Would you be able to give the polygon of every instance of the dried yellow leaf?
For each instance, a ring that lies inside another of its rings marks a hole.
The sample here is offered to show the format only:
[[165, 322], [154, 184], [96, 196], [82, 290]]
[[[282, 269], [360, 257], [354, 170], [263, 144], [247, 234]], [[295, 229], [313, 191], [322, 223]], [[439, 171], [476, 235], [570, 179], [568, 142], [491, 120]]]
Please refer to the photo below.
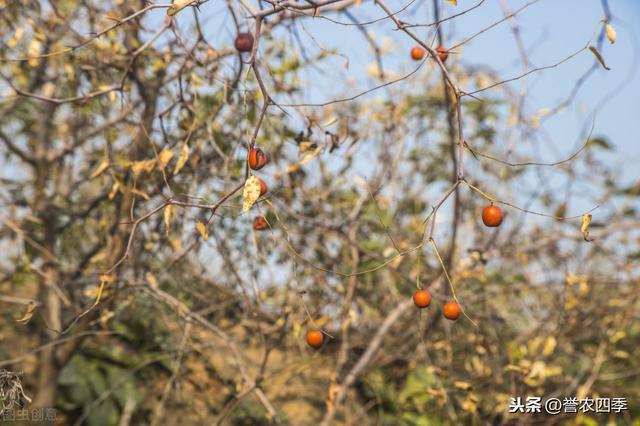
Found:
[[464, 390], [468, 390], [472, 387], [470, 383], [463, 381], [454, 381], [454, 387]]
[[110, 283], [114, 281], [115, 279], [115, 275], [113, 274], [102, 274], [100, 277], [100, 281], [106, 283]]
[[164, 221], [167, 235], [169, 233], [171, 226], [171, 221], [173, 217], [174, 215], [175, 217], [175, 206], [172, 204], [165, 206], [164, 213]]
[[199, 233], [201, 236], [205, 241], [208, 240], [208, 232], [206, 228], [205, 224], [201, 223], [202, 222], [197, 222], [196, 224], [196, 228]]
[[338, 118], [337, 117], [333, 117], [327, 121], [323, 126], [324, 127], [328, 127], [337, 122], [338, 120]]
[[173, 16], [179, 12], [186, 7], [194, 3], [196, 1], [194, 0], [174, 0], [172, 6], [167, 11], [167, 15], [172, 16]]
[[149, 195], [142, 191], [134, 188], [132, 190], [131, 188], [131, 193], [132, 193], [141, 197], [145, 199], [145, 200], [149, 200], [150, 199]]
[[131, 168], [133, 172], [136, 177], [140, 175], [143, 171], [150, 173], [153, 169], [155, 167], [156, 161], [155, 159], [152, 159], [148, 160], [136, 161], [132, 163]]
[[296, 172], [300, 168], [299, 164], [295, 163], [297, 164], [292, 164], [287, 166], [287, 173], [291, 174], [292, 173]]
[[504, 371], [510, 371], [522, 373], [526, 373], [529, 371], [525, 368], [512, 364], [508, 364], [504, 369]]
[[90, 263], [92, 264], [96, 264], [101, 262], [107, 259], [107, 252], [105, 251], [101, 251], [90, 258]]
[[33, 316], [35, 310], [37, 306], [37, 305], [34, 301], [30, 301], [28, 304], [27, 310], [23, 317], [17, 320], [16, 321], [22, 324], [27, 324]]
[[145, 275], [146, 282], [147, 282], [152, 289], [157, 289], [159, 286], [158, 282], [156, 278], [151, 272], [147, 272]]
[[605, 32], [611, 44], [615, 43], [617, 39], [617, 34], [615, 29], [614, 29], [612, 25], [606, 23], [605, 28]]
[[158, 169], [163, 170], [169, 162], [174, 155], [174, 153], [172, 149], [163, 149], [158, 155]]
[[186, 163], [189, 157], [189, 147], [187, 143], [184, 143], [181, 148], [177, 162], [174, 169], [173, 174], [175, 175], [179, 173]]
[[543, 347], [543, 355], [546, 356], [551, 355], [555, 349], [557, 342], [554, 336], [548, 336], [545, 341]]
[[178, 238], [174, 239], [170, 239], [169, 242], [173, 250], [177, 252], [181, 252], [183, 248], [182, 243], [183, 242], [179, 239]]
[[589, 227], [592, 219], [592, 215], [590, 214], [586, 214], [582, 216], [582, 221], [581, 232], [583, 235], [585, 241], [589, 242], [593, 241], [593, 239], [589, 237]]
[[100, 175], [105, 171], [107, 170], [110, 164], [108, 158], [106, 158], [101, 161], [93, 172], [90, 177], [92, 179]]
[[306, 154], [304, 158], [300, 161], [300, 165], [303, 165], [307, 163], [321, 152], [322, 148], [323, 147], [318, 146], [315, 150], [311, 152]]
[[116, 180], [112, 186], [111, 190], [108, 195], [108, 199], [112, 201], [115, 197], [121, 186], [120, 182]]
[[36, 40], [32, 40], [29, 45], [28, 50], [28, 54], [29, 58], [28, 62], [29, 66], [34, 67], [38, 65], [39, 61], [39, 57], [41, 53], [42, 44]]
[[13, 48], [22, 38], [22, 35], [23, 37], [25, 31], [24, 27], [18, 27], [13, 37], [6, 44], [9, 49]]
[[313, 146], [314, 145], [313, 142], [307, 141], [303, 141], [299, 143], [299, 154], [302, 154], [310, 150]]
[[453, 6], [457, 6], [457, 0], [447, 0], [447, 2], [453, 5]]
[[248, 212], [260, 196], [260, 188], [261, 190], [260, 180], [254, 176], [250, 176], [246, 181], [244, 186], [243, 193], [243, 205], [242, 212], [244, 213]]

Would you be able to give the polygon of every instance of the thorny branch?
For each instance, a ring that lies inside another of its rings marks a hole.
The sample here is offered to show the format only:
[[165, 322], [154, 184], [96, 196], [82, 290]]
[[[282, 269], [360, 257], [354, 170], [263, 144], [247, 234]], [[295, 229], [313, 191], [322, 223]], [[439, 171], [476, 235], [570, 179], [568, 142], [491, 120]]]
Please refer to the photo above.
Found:
[[[465, 10], [451, 16], [426, 24], [407, 24], [397, 17], [414, 2], [412, 1], [397, 11], [392, 11], [383, 0], [376, 0], [376, 5], [384, 11], [384, 17], [360, 23], [350, 16], [352, 22], [343, 23], [321, 14], [325, 6], [335, 5], [331, 12], [348, 14], [347, 8], [352, 2], [336, 5], [341, 0], [327, 0], [319, 2], [267, 1], [271, 6], [257, 11], [247, 1], [241, 0], [241, 5], [254, 21], [254, 44], [247, 65], [255, 78], [263, 101], [247, 143], [249, 149], [254, 147], [271, 106], [280, 108], [313, 106], [324, 107], [332, 104], [352, 101], [377, 90], [405, 80], [418, 72], [427, 61], [422, 62], [410, 73], [352, 96], [322, 103], [278, 103], [271, 96], [262, 75], [259, 53], [263, 22], [269, 31], [274, 23], [265, 20], [279, 14], [275, 19], [285, 19], [318, 17], [342, 25], [365, 26], [388, 19], [394, 23], [397, 29], [412, 39], [426, 50], [438, 67], [453, 96], [451, 103], [455, 109], [456, 138], [452, 142], [455, 153], [456, 173], [454, 181], [433, 206], [425, 221], [425, 231], [420, 242], [412, 248], [397, 251], [396, 255], [376, 266], [358, 272], [359, 254], [356, 247], [352, 249], [352, 272], [344, 273], [315, 265], [295, 249], [287, 237], [286, 244], [293, 258], [299, 258], [306, 264], [317, 270], [349, 278], [348, 293], [343, 309], [348, 310], [354, 295], [358, 276], [379, 270], [395, 260], [420, 249], [434, 240], [437, 213], [451, 195], [457, 192], [462, 183], [492, 202], [501, 203], [525, 212], [554, 218], [560, 220], [577, 218], [582, 216], [567, 217], [544, 214], [519, 207], [512, 203], [494, 198], [468, 182], [465, 175], [464, 158], [465, 148], [475, 155], [513, 167], [540, 165], [557, 166], [573, 160], [584, 150], [589, 142], [594, 124], [584, 145], [567, 159], [552, 163], [525, 162], [521, 163], [508, 162], [474, 150], [465, 140], [462, 104], [463, 97], [474, 95], [501, 85], [521, 79], [532, 73], [556, 67], [568, 61], [589, 48], [589, 43], [580, 49], [554, 64], [530, 69], [518, 76], [497, 82], [470, 92], [463, 91], [452, 74], [431, 46], [410, 29], [417, 27], [436, 27], [445, 22], [472, 11], [483, 4], [484, 0]], [[250, 377], [239, 350], [233, 341], [225, 332], [198, 313], [192, 312], [177, 299], [160, 289], [148, 289], [157, 298], [179, 310], [190, 321], [194, 321], [214, 332], [230, 348], [246, 386], [236, 396], [236, 401], [253, 392], [273, 419], [277, 421], [276, 412], [257, 382]], [[125, 93], [127, 79], [137, 58], [173, 26], [173, 18], [167, 18], [164, 24], [145, 42], [133, 52], [119, 82], [83, 95], [58, 98], [42, 95], [18, 88], [8, 76], [0, 75], [19, 97], [25, 97], [57, 105], [86, 102], [113, 92]], [[172, 197], [130, 223], [131, 227], [124, 251], [118, 259], [104, 274], [112, 274], [129, 258], [137, 231], [142, 224], [169, 206], [200, 209], [211, 213], [209, 223], [221, 206], [244, 187], [244, 181], [224, 194], [216, 203], [210, 204], [180, 201]], [[364, 353], [341, 381], [334, 407], [340, 404], [349, 388], [375, 355], [385, 335], [411, 303], [404, 300], [389, 313]], [[33, 57], [15, 58], [0, 58], [0, 61], [26, 61], [36, 58], [42, 59], [69, 53], [88, 45], [109, 32], [140, 17], [151, 10], [173, 8], [171, 4], [150, 3], [143, 8], [105, 28], [80, 43], [62, 50]], [[35, 165], [35, 159], [0, 131], [0, 138], [11, 152], [27, 163]], [[452, 47], [452, 50], [514, 16], [539, 0], [534, 0]], [[348, 320], [343, 321], [343, 340], [336, 375], [346, 363], [345, 355], [348, 349]], [[96, 306], [97, 302], [92, 307], [75, 318], [66, 331], [70, 330], [77, 321]], [[181, 73], [167, 77], [168, 81], [181, 80]], [[53, 156], [53, 162], [70, 151], [64, 150]], [[334, 411], [327, 411], [324, 423], [330, 422]], [[357, 227], [351, 229], [350, 238], [356, 240]], [[278, 222], [286, 234], [286, 227], [276, 215]], [[228, 8], [238, 23], [230, 3]], [[427, 237], [426, 226], [431, 219]], [[194, 7], [205, 2], [194, 2]], [[64, 341], [60, 339], [51, 345]]]

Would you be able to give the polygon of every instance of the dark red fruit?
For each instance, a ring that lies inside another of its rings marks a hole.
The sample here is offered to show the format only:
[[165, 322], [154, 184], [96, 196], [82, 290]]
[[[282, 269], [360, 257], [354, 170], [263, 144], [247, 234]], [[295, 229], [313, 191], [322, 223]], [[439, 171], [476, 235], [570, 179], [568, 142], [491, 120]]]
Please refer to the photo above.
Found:
[[265, 181], [261, 179], [259, 179], [260, 185], [260, 196], [262, 196], [267, 193], [268, 189], [267, 185]]
[[254, 42], [254, 38], [252, 34], [247, 32], [238, 33], [234, 43], [235, 48], [240, 52], [248, 52], [252, 51]]
[[253, 229], [257, 231], [267, 230], [269, 226], [265, 216], [261, 215], [255, 218], [253, 222]]
[[449, 55], [448, 50], [446, 49], [442, 46], [438, 46], [436, 49], [437, 53], [438, 51], [438, 56], [443, 63], [445, 62]]

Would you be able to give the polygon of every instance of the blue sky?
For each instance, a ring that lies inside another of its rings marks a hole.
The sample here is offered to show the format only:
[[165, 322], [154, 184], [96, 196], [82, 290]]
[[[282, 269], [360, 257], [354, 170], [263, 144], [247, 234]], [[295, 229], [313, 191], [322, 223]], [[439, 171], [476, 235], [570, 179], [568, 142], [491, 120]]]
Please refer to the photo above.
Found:
[[[637, 138], [640, 128], [636, 104], [640, 90], [640, 73], [636, 72], [640, 42], [640, 29], [634, 24], [640, 17], [640, 1], [609, 1], [613, 17], [612, 24], [617, 30], [619, 40], [613, 45], [605, 40], [602, 53], [611, 70], [598, 69], [586, 82], [569, 108], [546, 122], [541, 131], [549, 145], [540, 152], [549, 161], [561, 159], [572, 152], [590, 114], [597, 110], [595, 134], [607, 136], [617, 149], [609, 158], [626, 169], [640, 160], [640, 149]], [[538, 67], [555, 63], [585, 45], [601, 27], [598, 22], [604, 17], [601, 0], [541, 0], [522, 11], [515, 18], [532, 65]], [[373, 63], [373, 56], [360, 32], [354, 27], [339, 26], [325, 20], [307, 18], [297, 24], [298, 39], [287, 32], [278, 34], [292, 41], [290, 56], [304, 49], [308, 53], [318, 52], [320, 47], [341, 53], [333, 57], [332, 75], [308, 75], [313, 80], [305, 95], [307, 101], [316, 102], [332, 99], [332, 94], [341, 95], [357, 92], [356, 87], [347, 89], [336, 81], [349, 80], [364, 89], [377, 83], [369, 78], [363, 78], [369, 65]], [[518, 75], [523, 71], [510, 25], [507, 21], [478, 36], [460, 50], [456, 59], [469, 66], [491, 65], [504, 79]], [[525, 81], [531, 92], [527, 100], [527, 111], [532, 112], [545, 108], [552, 108], [569, 95], [575, 81], [593, 64], [594, 56], [586, 51], [561, 66], [529, 76]], [[389, 19], [366, 27], [381, 45], [390, 37], [393, 47], [383, 58], [385, 68], [395, 75], [410, 71], [416, 64], [408, 59], [409, 49], [415, 44], [407, 36], [396, 30]], [[504, 16], [497, 0], [486, 0], [480, 7], [443, 25], [443, 29], [448, 44], [456, 43], [499, 20]], [[235, 33], [225, 8], [220, 2], [212, 1], [200, 6], [207, 38], [215, 47], [231, 45]], [[432, 22], [432, 1], [417, 1], [400, 15], [400, 19], [416, 23]], [[366, 0], [352, 11], [359, 21], [383, 16], [381, 10], [371, 2]], [[459, 12], [477, 4], [479, 0], [459, 0], [455, 7], [441, 0], [441, 12], [443, 17]], [[182, 13], [179, 19], [180, 26], [187, 32], [191, 19], [191, 13]], [[511, 10], [515, 11], [530, 2], [505, 0]], [[401, 9], [408, 2], [387, 0], [392, 11]], [[416, 31], [430, 41], [433, 31], [419, 27]], [[510, 84], [514, 90], [519, 90], [523, 80]], [[347, 22], [346, 16], [333, 14], [334, 18]], [[625, 178], [634, 179], [637, 175], [625, 172]], [[346, 57], [349, 62], [348, 71], [344, 66]], [[370, 97], [383, 95], [379, 91]], [[154, 12], [163, 17], [164, 11]], [[409, 80], [398, 84], [412, 84]]]
[[[565, 159], [581, 145], [592, 114], [596, 113], [594, 135], [606, 137], [614, 146], [613, 152], [597, 151], [598, 159], [612, 165], [619, 181], [628, 184], [638, 180], [640, 122], [636, 104], [640, 90], [640, 75], [637, 71], [640, 48], [640, 29], [635, 24], [640, 16], [640, 1], [610, 1], [612, 23], [618, 34], [618, 41], [612, 45], [605, 39], [601, 51], [611, 70], [598, 69], [590, 76], [568, 108], [549, 119], [527, 140], [515, 140], [528, 148], [529, 159], [547, 162]], [[600, 0], [542, 0], [535, 2], [520, 0], [503, 0], [512, 11], [534, 2], [511, 20], [502, 23], [476, 37], [457, 51], [454, 60], [469, 68], [489, 66], [498, 73], [498, 79], [512, 78], [522, 73], [522, 65], [511, 27], [513, 21], [517, 24], [532, 67], [539, 67], [554, 64], [585, 46], [589, 40], [596, 44], [596, 35], [602, 28], [603, 8]], [[274, 36], [287, 40], [287, 57], [317, 54], [322, 49], [339, 52], [302, 77], [307, 80], [302, 95], [294, 101], [316, 103], [352, 95], [380, 83], [366, 73], [374, 58], [361, 32], [355, 26], [340, 26], [323, 19], [306, 18], [295, 21], [294, 32], [283, 28]], [[516, 93], [525, 83], [528, 88], [525, 113], [531, 114], [542, 109], [553, 108], [568, 96], [576, 81], [594, 62], [594, 56], [586, 50], [556, 68], [541, 71], [508, 85]], [[526, 177], [512, 187], [498, 186], [494, 195], [521, 205], [535, 198], [529, 208], [539, 211], [547, 210], [534, 196], [541, 184], [555, 192], [560, 200], [565, 197], [567, 176], [548, 168], [531, 168]], [[416, 63], [409, 58], [409, 50], [416, 44], [387, 19], [366, 27], [372, 36], [381, 46], [390, 46], [383, 58], [385, 70], [391, 75], [404, 75], [416, 68]], [[480, 7], [442, 25], [446, 45], [453, 45], [504, 18], [499, 0], [485, 0]], [[581, 214], [600, 203], [594, 222], [619, 209], [618, 199], [602, 205], [601, 180], [591, 183], [589, 170], [582, 170], [578, 183], [572, 187], [568, 215]], [[216, 48], [232, 46], [235, 29], [224, 4], [218, 1], [209, 1], [201, 6], [200, 16], [208, 42]], [[411, 4], [398, 18], [411, 23], [433, 22], [432, 2], [421, 0]], [[371, 1], [363, 0], [361, 5], [350, 10], [359, 22], [384, 17], [383, 12]], [[446, 17], [476, 5], [481, 0], [459, 0], [457, 7], [440, 0], [441, 16]], [[192, 12], [184, 11], [177, 19], [183, 35], [191, 34]], [[416, 75], [395, 85], [406, 90], [416, 84], [420, 76]], [[386, 94], [381, 89], [357, 101], [367, 103]], [[396, 11], [407, 5], [407, 1], [387, 0], [390, 9]], [[433, 37], [433, 29], [417, 28], [416, 32], [430, 41]], [[501, 136], [496, 145], [495, 155], [503, 158], [500, 144], [514, 143]], [[148, 20], [158, 22], [166, 16], [163, 10], [154, 12]], [[252, 19], [244, 19], [238, 6], [244, 29], [252, 29]], [[506, 123], [498, 123], [499, 130], [507, 136], [510, 127]], [[332, 18], [349, 23], [346, 16], [333, 14]], [[536, 221], [548, 219], [527, 215], [527, 220]], [[440, 221], [448, 221], [448, 213], [443, 212]], [[367, 170], [355, 170], [366, 177]], [[441, 192], [439, 188], [432, 188], [435, 195]], [[493, 89], [482, 94], [491, 97]]]

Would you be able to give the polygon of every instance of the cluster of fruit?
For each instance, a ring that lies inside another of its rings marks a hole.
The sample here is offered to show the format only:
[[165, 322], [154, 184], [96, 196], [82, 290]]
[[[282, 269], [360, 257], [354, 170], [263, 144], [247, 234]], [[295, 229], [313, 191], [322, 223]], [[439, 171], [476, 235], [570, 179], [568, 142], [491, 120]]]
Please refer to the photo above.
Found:
[[[503, 217], [502, 210], [493, 204], [484, 208], [482, 214], [482, 220], [485, 226], [490, 227], [497, 227], [502, 223]], [[442, 312], [445, 318], [453, 321], [457, 320], [462, 312], [462, 308], [457, 301], [451, 300], [444, 304]], [[427, 308], [431, 302], [431, 296], [428, 290], [418, 289], [413, 296], [413, 303], [420, 309]], [[307, 332], [306, 339], [307, 344], [316, 350], [321, 347], [324, 341], [324, 333], [320, 330], [311, 330]]]
[[[413, 302], [418, 308], [423, 309], [429, 306], [431, 302], [431, 296], [428, 290], [419, 289], [414, 293], [413, 298]], [[444, 317], [450, 320], [455, 321], [459, 316], [462, 311], [461, 306], [455, 301], [448, 301], [443, 308], [443, 313]]]
[[[425, 49], [419, 46], [416, 46], [411, 49], [410, 53], [413, 60], [419, 61], [423, 59], [426, 53]], [[448, 50], [442, 46], [439, 46], [435, 49], [438, 54], [440, 61], [444, 63], [447, 59], [449, 55]]]
[[[249, 151], [247, 159], [247, 163], [252, 170], [260, 170], [267, 164], [267, 156], [259, 147], [252, 147]], [[234, 44], [237, 51], [241, 53], [251, 52], [253, 50], [254, 42], [254, 38], [252, 34], [248, 32], [242, 32], [237, 34]], [[264, 215], [260, 215], [254, 218], [253, 226], [253, 230], [260, 231], [268, 229], [269, 225]], [[268, 188], [266, 182], [259, 178], [261, 188], [260, 191], [260, 197], [267, 193]]]
[[[267, 156], [259, 147], [252, 147], [249, 151], [247, 159], [247, 163], [252, 170], [260, 170], [267, 164]], [[259, 215], [254, 220], [253, 225], [253, 229], [259, 231], [266, 230], [269, 226], [267, 221], [264, 215]], [[266, 182], [263, 180], [258, 178], [260, 183], [260, 197], [267, 193], [268, 189]]]
[[[499, 207], [492, 204], [492, 205], [485, 207], [482, 212], [482, 220], [485, 226], [490, 227], [497, 227], [502, 223], [503, 217], [502, 211]], [[431, 295], [427, 290], [419, 289], [413, 294], [413, 302], [418, 308], [423, 309], [429, 306], [431, 301]], [[462, 311], [461, 306], [455, 301], [448, 301], [443, 308], [443, 314], [445, 318], [455, 321], [459, 316]]]
[[[483, 209], [482, 214], [482, 221], [488, 227], [498, 227], [502, 222], [503, 217], [501, 209], [497, 206], [492, 204]], [[253, 170], [260, 170], [267, 164], [267, 156], [264, 151], [257, 147], [251, 147], [248, 153], [247, 160], [248, 166]], [[253, 50], [254, 38], [250, 33], [239, 33], [236, 38], [234, 45], [239, 52], [249, 52]], [[458, 302], [453, 300], [447, 302], [443, 307], [443, 314], [445, 318], [453, 321], [457, 320], [462, 312], [462, 308]], [[311, 330], [307, 332], [306, 339], [307, 344], [314, 349], [318, 349], [323, 345], [324, 339], [324, 333], [320, 330]], [[418, 308], [423, 309], [429, 306], [431, 302], [431, 296], [428, 290], [418, 289], [413, 296], [413, 302]], [[253, 229], [259, 231], [267, 229], [269, 226], [265, 216], [261, 215], [255, 218], [253, 224]], [[411, 48], [411, 57], [415, 60], [422, 60], [425, 55], [425, 49], [419, 46]], [[448, 50], [442, 46], [439, 46], [435, 49], [438, 54], [439, 59], [444, 63], [447, 59], [449, 55]], [[260, 183], [261, 187], [260, 196], [264, 195], [267, 191], [267, 186], [265, 182], [260, 179]]]

